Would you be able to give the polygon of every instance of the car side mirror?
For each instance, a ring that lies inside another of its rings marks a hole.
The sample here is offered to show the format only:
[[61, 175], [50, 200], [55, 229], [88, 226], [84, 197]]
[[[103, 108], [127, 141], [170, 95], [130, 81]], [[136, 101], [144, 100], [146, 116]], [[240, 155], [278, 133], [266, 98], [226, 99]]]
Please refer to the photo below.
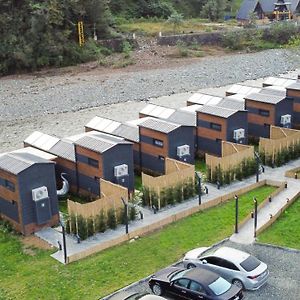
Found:
[[207, 261], [206, 260], [202, 260], [203, 265], [204, 264], [207, 264]]
[[170, 281], [170, 286], [173, 286], [174, 285], [174, 281], [172, 281], [171, 283]]

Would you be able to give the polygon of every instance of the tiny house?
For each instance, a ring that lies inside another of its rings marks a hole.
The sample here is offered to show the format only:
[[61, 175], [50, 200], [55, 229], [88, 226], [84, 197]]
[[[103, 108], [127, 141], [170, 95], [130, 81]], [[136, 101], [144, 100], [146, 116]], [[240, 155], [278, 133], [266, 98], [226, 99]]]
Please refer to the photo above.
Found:
[[225, 92], [226, 96], [230, 96], [238, 94], [244, 95], [248, 95], [252, 93], [256, 93], [260, 92], [261, 88], [260, 87], [256, 87], [239, 84], [234, 84]]
[[121, 138], [106, 134], [93, 131], [71, 138], [74, 141], [75, 149], [77, 183], [77, 193], [82, 194], [89, 195], [93, 197], [97, 197], [101, 195], [100, 190], [100, 178], [118, 184], [127, 188], [131, 194], [134, 190], [134, 175], [133, 152], [133, 144]]
[[290, 85], [296, 82], [296, 79], [287, 78], [281, 77], [269, 77], [265, 79], [262, 85], [263, 87], [274, 86], [280, 86], [285, 88]]
[[36, 131], [29, 136], [24, 140], [24, 147], [30, 146], [44, 151], [52, 154], [56, 156], [55, 163], [56, 175], [59, 185], [62, 185], [61, 174], [65, 173], [70, 186], [70, 190], [75, 193], [77, 189], [76, 180], [77, 182], [76, 175], [75, 148], [73, 142], [66, 139], [60, 139], [56, 137]]
[[44, 227], [53, 226], [59, 223], [59, 216], [55, 169], [54, 156], [32, 148], [26, 148], [8, 153], [0, 154], [0, 213], [1, 217], [9, 221], [17, 231], [25, 235], [28, 235], [39, 230]]
[[287, 98], [293, 101], [293, 118], [292, 127], [296, 129], [300, 129], [300, 83], [298, 80], [286, 87], [287, 94]]
[[[207, 153], [220, 156], [222, 151], [222, 141], [228, 141], [247, 145], [248, 139], [247, 140], [248, 132], [247, 111], [238, 109], [234, 109], [218, 106], [205, 105], [197, 110], [197, 132], [198, 150], [199, 154]], [[233, 104], [241, 105], [238, 101]], [[225, 98], [224, 103], [227, 102]]]
[[202, 105], [200, 106], [207, 105], [212, 105], [210, 106], [216, 105], [224, 98], [222, 97], [216, 96], [208, 94], [202, 93], [194, 93], [187, 101], [187, 106], [194, 105]]
[[87, 132], [92, 131], [96, 131], [104, 133], [123, 138], [127, 141], [133, 143], [133, 149], [134, 165], [136, 170], [139, 170], [140, 166], [139, 142], [139, 129], [137, 125], [128, 123], [123, 123], [106, 118], [96, 116], [85, 125], [85, 131]]
[[194, 140], [194, 127], [182, 125], [167, 121], [149, 117], [136, 120], [136, 124], [139, 126], [140, 144], [140, 157], [141, 167], [143, 171], [155, 174], [164, 174], [165, 168], [165, 158], [167, 157], [194, 164]]
[[263, 137], [268, 138], [270, 134], [270, 127], [271, 125], [284, 127], [291, 128], [292, 119], [293, 111], [293, 101], [286, 98], [285, 93], [275, 92], [277, 93], [270, 93], [266, 94], [264, 90], [263, 92], [250, 94], [245, 97], [246, 108], [248, 111], [249, 135], [255, 138]]

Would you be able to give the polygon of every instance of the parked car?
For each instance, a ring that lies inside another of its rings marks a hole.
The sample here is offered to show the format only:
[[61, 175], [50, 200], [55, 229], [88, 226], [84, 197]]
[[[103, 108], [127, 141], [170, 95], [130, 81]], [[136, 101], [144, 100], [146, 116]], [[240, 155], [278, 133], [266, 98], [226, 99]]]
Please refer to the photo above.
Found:
[[132, 292], [122, 291], [109, 298], [109, 300], [165, 300], [165, 298], [147, 293], [142, 293]]
[[265, 284], [269, 276], [267, 265], [248, 253], [228, 247], [223, 247], [209, 251], [205, 254], [203, 254], [208, 248], [201, 247], [190, 251], [184, 256], [183, 263], [186, 268], [200, 267], [206, 269], [216, 272], [230, 282], [244, 289], [253, 290], [259, 289], [263, 285]]
[[238, 300], [243, 299], [242, 289], [234, 285], [233, 285], [217, 274], [208, 270], [199, 268], [187, 269], [175, 267], [171, 267], [162, 270], [154, 274], [149, 281], [149, 286], [155, 295], [162, 295], [165, 293], [173, 294], [171, 295], [185, 299], [222, 300]]

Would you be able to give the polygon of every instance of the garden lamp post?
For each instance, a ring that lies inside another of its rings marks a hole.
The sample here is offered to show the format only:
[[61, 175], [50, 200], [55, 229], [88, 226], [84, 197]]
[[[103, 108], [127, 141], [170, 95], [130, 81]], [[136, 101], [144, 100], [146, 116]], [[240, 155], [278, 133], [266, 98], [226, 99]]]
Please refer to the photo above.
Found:
[[62, 228], [63, 242], [64, 259], [64, 261], [65, 265], [67, 262], [67, 255], [66, 240], [65, 226], [63, 221], [60, 218], [59, 222]]
[[127, 200], [126, 202], [122, 196], [121, 199], [123, 203], [124, 207], [125, 223], [125, 231], [127, 235], [129, 231], [128, 226], [128, 205]]
[[259, 182], [259, 174], [260, 162], [260, 158], [258, 153], [256, 152], [254, 152], [255, 156], [256, 164], [256, 182]]
[[199, 172], [195, 172], [196, 176], [198, 180], [198, 196], [199, 204], [200, 206], [202, 202], [201, 195], [201, 173]]
[[258, 206], [257, 208], [258, 203], [256, 197], [254, 197], [254, 236], [256, 239], [257, 224], [257, 212]]
[[235, 200], [235, 233], [238, 233], [238, 203], [239, 197], [236, 195], [234, 196]]

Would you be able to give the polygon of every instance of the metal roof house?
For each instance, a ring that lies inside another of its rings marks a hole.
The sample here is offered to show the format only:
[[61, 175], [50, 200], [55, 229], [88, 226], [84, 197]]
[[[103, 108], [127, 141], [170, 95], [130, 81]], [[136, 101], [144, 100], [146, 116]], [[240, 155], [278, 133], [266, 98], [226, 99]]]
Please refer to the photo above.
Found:
[[131, 194], [134, 190], [134, 174], [133, 151], [133, 144], [122, 138], [118, 138], [114, 136], [93, 131], [70, 138], [73, 140], [75, 147], [76, 167], [77, 181], [77, 193], [96, 197], [100, 196], [100, 178], [118, 184], [127, 188]]
[[92, 131], [96, 131], [109, 134], [114, 136], [123, 138], [127, 141], [133, 143], [133, 156], [135, 168], [137, 170], [139, 170], [140, 166], [139, 142], [139, 129], [137, 125], [128, 123], [123, 123], [106, 118], [96, 116], [88, 122], [85, 126], [85, 131], [87, 132]]
[[287, 86], [291, 85], [291, 84], [296, 82], [296, 79], [287, 78], [279, 77], [269, 77], [265, 79], [262, 85], [264, 87], [278, 86], [286, 88]]
[[76, 192], [77, 188], [75, 152], [75, 148], [73, 142], [66, 139], [60, 139], [56, 137], [37, 131], [35, 131], [29, 136], [24, 140], [24, 146], [26, 147], [30, 146], [47, 152], [52, 154], [56, 156], [55, 162], [56, 162], [55, 168], [56, 170], [56, 177], [60, 185], [63, 183], [60, 179], [61, 174], [64, 173], [67, 175], [67, 179], [70, 185], [70, 189], [72, 192]]
[[171, 122], [150, 117], [146, 117], [135, 121], [135, 124], [139, 125], [140, 145], [140, 159], [141, 167], [144, 172], [149, 172], [153, 174], [164, 174], [165, 168], [165, 158], [167, 157], [194, 164], [194, 127], [192, 126], [181, 125], [177, 123]]
[[237, 20], [243, 22], [249, 21], [251, 13], [255, 13], [260, 20], [266, 17], [270, 19], [278, 18], [279, 16], [276, 15], [276, 12], [280, 12], [285, 13], [285, 18], [291, 18], [293, 14], [299, 13], [300, 9], [299, 0], [280, 0], [276, 1], [268, 0], [244, 0], [237, 14]]
[[57, 189], [56, 185], [54, 156], [32, 148], [27, 148], [7, 153], [0, 154], [0, 216], [10, 222], [18, 232], [28, 235], [46, 226], [53, 226], [57, 224], [59, 220]]
[[293, 100], [293, 128], [300, 129], [300, 83], [298, 80], [286, 87], [287, 94], [287, 98]]
[[231, 105], [225, 97], [224, 102], [224, 106], [217, 106], [205, 105], [197, 110], [197, 133], [198, 151], [200, 154], [207, 153], [219, 156], [221, 155], [222, 147], [222, 141], [228, 141], [243, 144], [247, 144], [248, 130], [247, 111], [239, 108], [235, 108], [232, 106], [238, 104], [238, 101]]
[[293, 113], [293, 100], [286, 98], [285, 93], [280, 92], [270, 93], [265, 93], [265, 91], [261, 91], [263, 92], [250, 94], [245, 97], [246, 103], [246, 108], [248, 111], [248, 116], [249, 136], [256, 138], [263, 137], [268, 138], [270, 133], [270, 127], [271, 125], [284, 127], [291, 128], [291, 125]]

